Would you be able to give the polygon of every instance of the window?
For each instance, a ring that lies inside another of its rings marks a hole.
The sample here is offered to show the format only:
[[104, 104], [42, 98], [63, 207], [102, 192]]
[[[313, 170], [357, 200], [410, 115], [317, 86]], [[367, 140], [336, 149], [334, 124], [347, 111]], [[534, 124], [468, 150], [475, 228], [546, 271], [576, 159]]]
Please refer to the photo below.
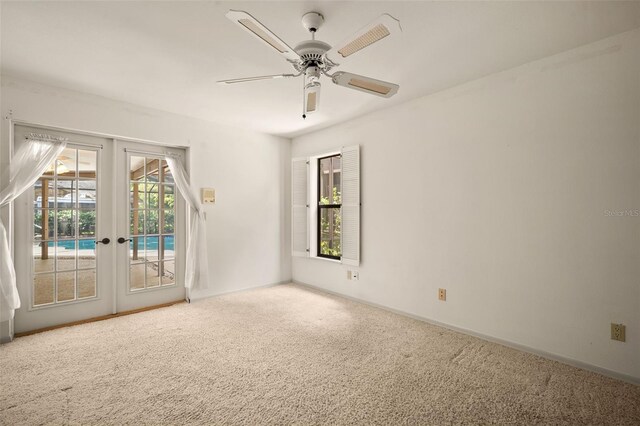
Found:
[[337, 260], [346, 265], [359, 265], [360, 259], [360, 161], [359, 146], [355, 145], [313, 157], [293, 158], [291, 171], [292, 209], [291, 221], [292, 229], [292, 256], [330, 259]]
[[340, 182], [341, 172], [341, 154], [331, 156], [318, 159], [318, 173], [317, 177], [318, 189], [317, 240], [317, 256], [335, 259], [340, 259], [341, 255], [341, 186]]
[[38, 179], [33, 187], [32, 268], [33, 272], [32, 293], [32, 306], [49, 305], [96, 297], [96, 265], [95, 248], [96, 226], [97, 176], [97, 151], [81, 149], [68, 146]]
[[130, 201], [129, 224], [130, 252], [129, 259], [130, 263], [129, 290], [134, 291], [162, 286], [175, 285], [175, 279], [175, 183], [166, 160], [160, 158], [136, 156], [132, 155], [130, 159], [129, 194]]

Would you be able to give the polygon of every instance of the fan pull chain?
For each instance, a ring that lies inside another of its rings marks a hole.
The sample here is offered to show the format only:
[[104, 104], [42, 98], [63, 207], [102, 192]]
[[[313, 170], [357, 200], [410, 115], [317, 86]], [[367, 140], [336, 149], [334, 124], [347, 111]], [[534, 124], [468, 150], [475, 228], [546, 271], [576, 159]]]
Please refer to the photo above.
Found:
[[305, 115], [306, 110], [305, 105], [305, 95], [306, 77], [306, 69], [305, 71], [302, 79], [303, 83], [303, 92], [302, 90], [303, 98], [303, 103], [302, 101], [303, 111], [302, 118], [305, 119], [306, 119], [306, 113]]

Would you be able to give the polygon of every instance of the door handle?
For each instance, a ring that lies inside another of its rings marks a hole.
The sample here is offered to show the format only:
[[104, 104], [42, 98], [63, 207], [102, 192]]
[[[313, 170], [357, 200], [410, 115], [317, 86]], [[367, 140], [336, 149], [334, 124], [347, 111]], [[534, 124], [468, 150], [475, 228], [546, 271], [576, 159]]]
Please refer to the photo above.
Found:
[[120, 244], [122, 244], [128, 241], [133, 241], [129, 238], [130, 239], [126, 239], [123, 237], [119, 237], [117, 241]]
[[107, 245], [110, 243], [110, 239], [105, 237], [101, 240], [98, 240], [94, 242], [97, 244], [101, 243]]

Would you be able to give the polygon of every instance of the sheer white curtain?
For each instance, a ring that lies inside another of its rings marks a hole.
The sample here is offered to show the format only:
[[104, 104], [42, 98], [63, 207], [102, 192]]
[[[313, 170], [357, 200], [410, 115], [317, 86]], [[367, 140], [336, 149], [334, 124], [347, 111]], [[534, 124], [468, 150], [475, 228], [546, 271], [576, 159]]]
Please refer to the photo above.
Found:
[[203, 211], [196, 192], [190, 187], [189, 178], [183, 165], [178, 156], [167, 153], [166, 158], [167, 163], [173, 176], [177, 187], [183, 197], [190, 206], [191, 215], [190, 232], [188, 237], [186, 258], [185, 281], [185, 287], [189, 289], [203, 289], [208, 287], [208, 267], [206, 237], [206, 225]]
[[[7, 186], [0, 194], [0, 208], [7, 206], [25, 191], [32, 187], [38, 179], [65, 148], [67, 142], [60, 140], [29, 139], [24, 142], [12, 158], [9, 169], [9, 182]], [[6, 230], [0, 216], [0, 290], [2, 299], [0, 303], [3, 307], [0, 311], [0, 322], [13, 318], [14, 311], [20, 307], [20, 299], [17, 291], [15, 270], [9, 247]]]

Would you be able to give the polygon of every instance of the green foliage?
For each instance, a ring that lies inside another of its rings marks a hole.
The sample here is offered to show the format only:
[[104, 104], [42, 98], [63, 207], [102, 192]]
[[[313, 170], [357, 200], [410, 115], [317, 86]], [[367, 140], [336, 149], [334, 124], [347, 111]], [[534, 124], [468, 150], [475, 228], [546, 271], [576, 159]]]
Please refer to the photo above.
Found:
[[94, 209], [89, 211], [80, 211], [79, 216], [79, 234], [82, 238], [82, 236], [95, 236], [95, 229], [96, 213]]
[[[146, 234], [158, 234], [159, 232], [160, 220], [159, 216], [160, 210], [147, 210], [146, 213], [147, 217], [146, 219], [147, 227]], [[161, 233], [165, 233], [169, 234], [174, 232], [174, 227], [175, 215], [173, 210], [164, 210], [164, 225]]]
[[[78, 222], [78, 237], [95, 237], [96, 215], [95, 210], [84, 210], [62, 209], [58, 210], [50, 209], [48, 217], [48, 235], [42, 235], [42, 210], [35, 210], [33, 234], [35, 238], [50, 239], [54, 236], [56, 221], [58, 228], [57, 233], [59, 237], [75, 237], [75, 223], [72, 216], [76, 215]], [[161, 233], [174, 234], [175, 218], [174, 208], [175, 204], [175, 186], [165, 186], [166, 190], [161, 205], [159, 201], [158, 184], [148, 184], [140, 185], [140, 202], [142, 202], [145, 188], [147, 197], [147, 205], [152, 208], [147, 211], [147, 234], [156, 234]], [[163, 230], [158, 229], [160, 212], [163, 208], [164, 218]], [[139, 222], [139, 233], [143, 232], [143, 220]], [[142, 205], [136, 201], [134, 206]]]
[[[43, 229], [42, 228], [42, 210], [38, 210], [34, 215], [34, 236], [41, 236], [45, 239], [53, 237], [55, 223], [57, 220], [58, 232], [58, 236], [63, 237], [72, 237], [76, 234], [74, 228], [75, 224], [73, 220], [74, 210], [66, 209], [64, 210], [49, 210], [48, 221], [49, 236], [42, 236]], [[93, 237], [95, 234], [95, 228], [96, 214], [94, 210], [83, 210], [78, 212], [79, 225], [79, 237]]]
[[340, 249], [340, 243], [338, 239], [337, 246], [338, 247], [333, 248], [329, 247], [329, 241], [321, 241], [321, 246], [320, 248], [321, 254], [326, 255], [339, 257], [341, 256]]
[[330, 201], [328, 197], [321, 197], [319, 203], [320, 205], [339, 204], [341, 203], [341, 195], [340, 191], [338, 191], [337, 187], [333, 187], [332, 194], [332, 200], [331, 204]]
[[[166, 189], [174, 187], [170, 186], [165, 186], [165, 193], [161, 204], [159, 198], [159, 188], [158, 184], [151, 184], [147, 183], [147, 203], [149, 210], [147, 210], [147, 227], [146, 234], [173, 233], [175, 218], [174, 209], [175, 199], [174, 190], [169, 192]], [[156, 208], [163, 209], [164, 220], [164, 224], [160, 224], [160, 211]]]
[[73, 210], [57, 210], [56, 213], [56, 218], [58, 229], [58, 236], [74, 236], [74, 225], [72, 217], [73, 215]]
[[42, 227], [42, 215], [41, 210], [36, 210], [34, 217], [34, 236], [40, 236], [43, 240], [53, 236], [54, 228], [55, 223], [53, 214], [49, 214], [48, 219], [48, 223], [49, 235], [45, 236], [42, 235], [43, 230]]
[[[339, 257], [341, 256], [341, 214], [335, 214], [340, 208], [332, 208], [330, 209], [321, 209], [328, 214], [321, 214], [320, 232], [320, 254]], [[341, 195], [337, 188], [333, 186], [332, 200], [332, 204], [341, 204]], [[329, 205], [330, 203], [328, 197], [322, 197], [319, 203], [321, 205]], [[333, 223], [330, 223], [330, 218], [334, 218]]]

